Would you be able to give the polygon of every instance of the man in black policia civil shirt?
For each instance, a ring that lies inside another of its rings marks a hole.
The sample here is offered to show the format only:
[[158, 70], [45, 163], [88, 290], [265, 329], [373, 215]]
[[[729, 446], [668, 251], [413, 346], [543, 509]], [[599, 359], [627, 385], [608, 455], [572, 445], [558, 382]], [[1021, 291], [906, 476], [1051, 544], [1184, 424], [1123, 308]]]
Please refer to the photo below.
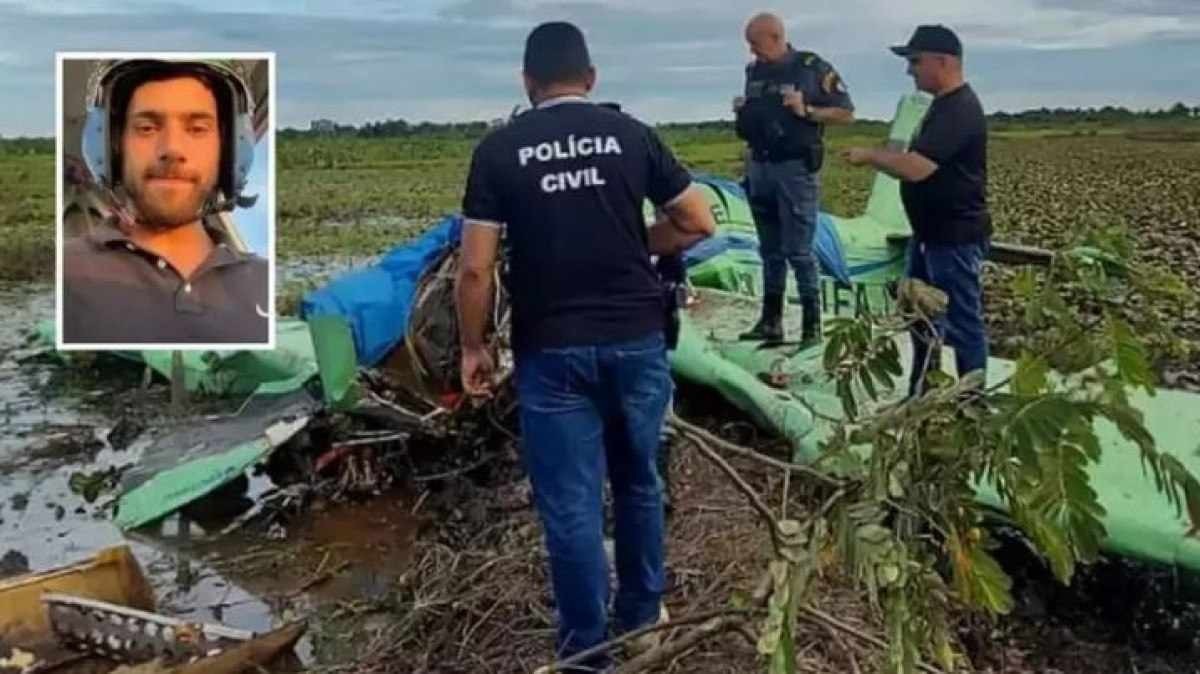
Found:
[[[949, 29], [940, 25], [918, 26], [907, 45], [892, 47], [893, 52], [905, 58], [917, 88], [935, 97], [908, 151], [859, 148], [848, 149], [844, 155], [853, 165], [870, 165], [901, 181], [901, 197], [914, 234], [909, 250], [908, 275], [942, 289], [950, 298], [946, 315], [933, 326], [955, 350], [957, 374], [961, 377], [977, 369], [986, 374], [988, 344], [983, 312], [981, 265], [987, 254], [992, 228], [986, 195], [987, 171], [987, 124], [980, 101], [963, 76], [961, 40]], [[910, 396], [924, 392], [926, 371], [938, 367], [938, 354], [930, 352], [932, 340], [927, 328], [913, 331], [914, 364], [910, 384]]]
[[91, 80], [83, 143], [84, 159], [99, 188], [107, 194], [112, 216], [63, 245], [63, 343], [153, 344], [264, 343], [268, 342], [268, 265], [262, 258], [236, 250], [215, 221], [217, 214], [245, 202], [241, 197], [253, 156], [253, 98], [237, 61], [190, 61], [125, 60], [101, 63]]
[[802, 344], [810, 345], [819, 340], [820, 312], [818, 267], [813, 249], [819, 206], [818, 176], [824, 156], [823, 133], [825, 124], [850, 124], [853, 120], [853, 104], [838, 73], [830, 64], [812, 52], [795, 50], [787, 40], [782, 20], [776, 15], [765, 13], [754, 16], [746, 25], [745, 37], [756, 60], [747, 66], [744, 96], [734, 98], [737, 135], [750, 145], [746, 172], [747, 191], [758, 234], [763, 271], [764, 292], [761, 319], [740, 338], [773, 344], [784, 341], [783, 314], [788, 264], [795, 273], [802, 312]]
[[[663, 290], [650, 255], [676, 253], [716, 230], [706, 199], [653, 130], [627, 115], [587, 100], [596, 78], [582, 32], [572, 24], [557, 22], [540, 25], [528, 35], [524, 57], [524, 84], [534, 108], [484, 138], [474, 151], [463, 206], [465, 221], [457, 296], [461, 326], [463, 387], [469, 395], [487, 395], [494, 360], [484, 341], [494, 264], [503, 229], [510, 255], [509, 282], [513, 312], [512, 330], [524, 458], [544, 531], [559, 619], [557, 653], [566, 657], [607, 640], [608, 571], [602, 531], [604, 471], [612, 486], [618, 588], [614, 605], [617, 631], [633, 630], [658, 620], [664, 586], [663, 501], [655, 460], [672, 385], [665, 351]], [[666, 214], [647, 229], [642, 209], [647, 198]], [[586, 664], [604, 667], [605, 657]]]

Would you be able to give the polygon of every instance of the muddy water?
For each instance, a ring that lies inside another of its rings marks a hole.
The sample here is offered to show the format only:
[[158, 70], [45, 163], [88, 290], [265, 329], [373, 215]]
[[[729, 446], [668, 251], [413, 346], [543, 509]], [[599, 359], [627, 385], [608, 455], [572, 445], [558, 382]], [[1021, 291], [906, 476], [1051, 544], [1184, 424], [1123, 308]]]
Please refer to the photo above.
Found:
[[[158, 383], [142, 391], [140, 367], [118, 363], [65, 367], [44, 358], [31, 358], [27, 333], [34, 323], [53, 316], [53, 292], [48, 286], [0, 288], [0, 306], [7, 308], [0, 320], [0, 557], [14, 550], [10, 559], [27, 560], [29, 569], [42, 570], [86, 559], [106, 545], [129, 544], [156, 591], [160, 612], [192, 620], [221, 623], [259, 632], [316, 613], [324, 604], [381, 596], [403, 568], [405, 553], [416, 530], [404, 495], [390, 494], [361, 504], [321, 507], [276, 530], [283, 540], [268, 538], [264, 532], [237, 532], [224, 536], [218, 534], [236, 514], [203, 526], [174, 515], [151, 527], [125, 535], [110, 520], [111, 492], [101, 494], [92, 504], [70, 489], [72, 475], [106, 470], [135, 463], [160, 429], [171, 423], [162, 413], [168, 406], [166, 387]], [[240, 500], [252, 501], [274, 487], [266, 477], [252, 478]], [[312, 633], [295, 649], [306, 665], [326, 660], [314, 651]], [[134, 435], [131, 443], [119, 435]]]

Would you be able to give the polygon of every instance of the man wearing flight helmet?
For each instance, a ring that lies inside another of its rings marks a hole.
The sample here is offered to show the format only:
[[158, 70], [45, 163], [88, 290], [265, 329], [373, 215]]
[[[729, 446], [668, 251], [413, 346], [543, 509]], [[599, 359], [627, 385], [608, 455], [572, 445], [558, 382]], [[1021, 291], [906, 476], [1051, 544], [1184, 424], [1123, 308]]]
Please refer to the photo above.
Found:
[[87, 166], [111, 206], [111, 217], [82, 236], [66, 242], [63, 253], [63, 342], [68, 343], [266, 343], [268, 339], [268, 266], [264, 259], [238, 250], [215, 219], [221, 213], [247, 201], [241, 196], [253, 156], [253, 98], [236, 62], [125, 60], [100, 64], [90, 79], [82, 150]]

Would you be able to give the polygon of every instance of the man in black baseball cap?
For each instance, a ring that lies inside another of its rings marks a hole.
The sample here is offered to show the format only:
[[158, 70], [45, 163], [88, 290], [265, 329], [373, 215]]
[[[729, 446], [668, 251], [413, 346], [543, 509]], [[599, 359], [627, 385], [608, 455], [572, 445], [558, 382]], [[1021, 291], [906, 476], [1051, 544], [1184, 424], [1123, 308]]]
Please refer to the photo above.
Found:
[[890, 49], [906, 60], [917, 89], [935, 97], [909, 149], [851, 148], [843, 154], [850, 164], [871, 166], [901, 181], [901, 197], [914, 234], [909, 246], [907, 275], [944, 290], [949, 298], [948, 312], [934, 323], [937, 338], [923, 327], [913, 331], [914, 366], [910, 381], [910, 396], [924, 392], [926, 368], [937, 369], [937, 346], [943, 340], [954, 348], [959, 377], [976, 370], [986, 371], [988, 345], [982, 300], [981, 263], [986, 256], [992, 229], [986, 194], [987, 129], [983, 108], [973, 89], [964, 81], [961, 42], [951, 29], [940, 25], [920, 25], [907, 44]]

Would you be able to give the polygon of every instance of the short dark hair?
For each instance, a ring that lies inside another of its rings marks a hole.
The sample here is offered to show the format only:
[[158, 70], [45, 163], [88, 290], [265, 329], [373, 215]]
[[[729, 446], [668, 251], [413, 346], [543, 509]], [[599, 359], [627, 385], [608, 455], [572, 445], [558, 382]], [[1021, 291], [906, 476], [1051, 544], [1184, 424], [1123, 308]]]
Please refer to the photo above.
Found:
[[580, 81], [586, 78], [592, 66], [585, 38], [579, 28], [568, 22], [545, 22], [535, 28], [529, 35], [526, 42], [524, 57], [524, 70], [526, 75], [539, 84], [544, 85]]

